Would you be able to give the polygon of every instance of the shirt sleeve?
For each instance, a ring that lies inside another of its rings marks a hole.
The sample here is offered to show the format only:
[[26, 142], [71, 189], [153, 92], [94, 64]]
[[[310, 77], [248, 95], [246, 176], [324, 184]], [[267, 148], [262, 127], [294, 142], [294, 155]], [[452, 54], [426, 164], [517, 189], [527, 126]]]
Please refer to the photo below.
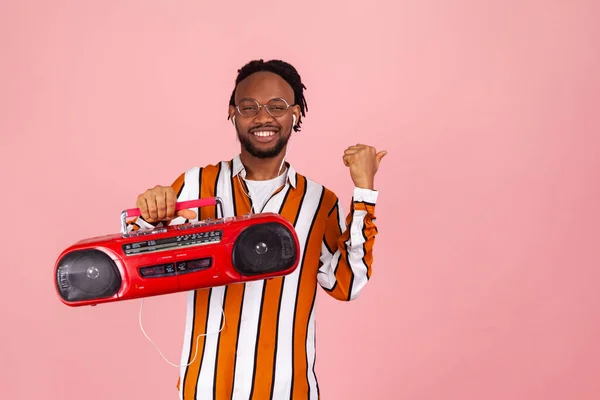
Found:
[[338, 199], [328, 215], [326, 228], [322, 243], [320, 266], [317, 277], [319, 285], [329, 294], [338, 300], [349, 301], [357, 298], [367, 283], [372, 274], [373, 250], [376, 236], [378, 232], [375, 223], [375, 206], [378, 196], [378, 191], [355, 187], [349, 213], [345, 218]]

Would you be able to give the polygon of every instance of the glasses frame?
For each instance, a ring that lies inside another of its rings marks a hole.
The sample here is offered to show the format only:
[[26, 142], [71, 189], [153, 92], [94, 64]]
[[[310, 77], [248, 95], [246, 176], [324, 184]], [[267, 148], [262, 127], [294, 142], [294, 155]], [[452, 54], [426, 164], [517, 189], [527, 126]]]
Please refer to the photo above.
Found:
[[282, 101], [286, 104], [286, 108], [281, 115], [276, 116], [271, 113], [269, 109], [269, 104], [264, 105], [259, 102], [255, 99], [251, 98], [245, 98], [240, 100], [240, 102], [245, 101], [252, 101], [258, 105], [258, 110], [254, 115], [250, 116], [244, 115], [239, 108], [239, 104], [235, 106], [236, 111], [242, 116], [246, 118], [253, 118], [257, 116], [263, 107], [271, 117], [275, 118], [279, 118], [284, 116], [288, 112], [289, 108], [293, 106], [293, 104], [289, 104], [285, 99], [281, 98], [275, 98], [270, 100], [269, 102], [278, 100]]

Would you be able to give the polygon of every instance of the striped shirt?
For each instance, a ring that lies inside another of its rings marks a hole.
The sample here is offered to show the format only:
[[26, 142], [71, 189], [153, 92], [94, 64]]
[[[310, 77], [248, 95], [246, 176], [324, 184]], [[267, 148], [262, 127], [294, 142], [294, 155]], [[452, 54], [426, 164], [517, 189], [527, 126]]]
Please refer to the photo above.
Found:
[[[181, 400], [261, 399], [319, 399], [319, 389], [315, 370], [315, 303], [317, 285], [336, 300], [349, 301], [357, 297], [370, 278], [376, 232], [374, 209], [378, 192], [355, 187], [349, 213], [345, 218], [338, 197], [325, 187], [297, 173], [287, 162], [287, 176], [283, 185], [268, 199], [263, 212], [276, 212], [293, 224], [299, 239], [301, 256], [299, 267], [291, 274], [283, 277], [192, 291], [188, 293], [185, 329], [177, 388]], [[190, 169], [179, 176], [172, 185], [179, 201], [218, 196], [223, 200], [223, 216], [214, 205], [197, 209], [200, 219], [228, 217], [254, 212], [244, 179], [245, 170], [238, 154], [233, 160]], [[130, 222], [129, 229], [152, 228], [139, 218]], [[171, 224], [184, 223], [183, 217], [177, 217]]]

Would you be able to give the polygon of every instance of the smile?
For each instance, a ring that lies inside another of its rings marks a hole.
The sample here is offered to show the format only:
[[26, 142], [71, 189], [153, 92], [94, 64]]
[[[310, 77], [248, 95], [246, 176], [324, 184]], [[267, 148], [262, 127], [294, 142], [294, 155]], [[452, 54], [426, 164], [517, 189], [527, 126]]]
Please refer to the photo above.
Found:
[[256, 136], [263, 137], [269, 137], [274, 135], [277, 133], [274, 131], [257, 131], [252, 133]]

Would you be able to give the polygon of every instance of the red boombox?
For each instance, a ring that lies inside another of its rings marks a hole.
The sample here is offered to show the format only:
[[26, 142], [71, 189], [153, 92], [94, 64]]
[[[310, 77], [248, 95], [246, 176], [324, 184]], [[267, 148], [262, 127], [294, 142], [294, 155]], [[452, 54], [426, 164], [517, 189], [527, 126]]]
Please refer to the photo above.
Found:
[[[129, 209], [121, 214], [122, 234], [114, 234], [79, 241], [62, 252], [55, 264], [55, 287], [62, 302], [70, 306], [81, 306], [160, 295], [282, 276], [292, 273], [298, 266], [300, 254], [298, 238], [292, 224], [276, 213], [249, 214], [241, 216], [202, 220], [197, 222], [152, 229], [140, 230], [127, 233], [126, 218], [140, 215], [139, 209]], [[218, 198], [206, 198], [176, 203], [176, 210], [214, 205], [219, 207], [223, 216], [222, 201]]]

